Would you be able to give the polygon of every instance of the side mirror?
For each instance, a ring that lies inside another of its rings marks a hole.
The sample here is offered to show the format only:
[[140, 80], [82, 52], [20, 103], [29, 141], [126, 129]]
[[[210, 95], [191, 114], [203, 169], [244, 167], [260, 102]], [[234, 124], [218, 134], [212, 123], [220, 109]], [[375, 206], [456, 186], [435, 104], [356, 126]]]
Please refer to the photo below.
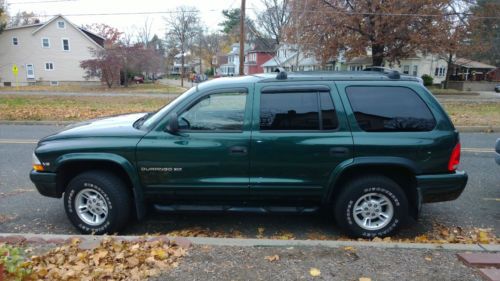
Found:
[[179, 127], [178, 118], [177, 114], [174, 113], [169, 116], [169, 119], [166, 127], [165, 130], [166, 131], [172, 134], [177, 134], [179, 130]]

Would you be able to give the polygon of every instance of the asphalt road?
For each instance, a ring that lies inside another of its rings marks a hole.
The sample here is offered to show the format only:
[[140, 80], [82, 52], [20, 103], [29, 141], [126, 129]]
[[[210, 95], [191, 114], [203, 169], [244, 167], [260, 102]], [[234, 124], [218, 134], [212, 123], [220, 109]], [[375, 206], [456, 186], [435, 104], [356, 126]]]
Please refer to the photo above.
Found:
[[[62, 199], [53, 199], [44, 197], [38, 194], [28, 176], [31, 166], [31, 157], [36, 140], [61, 128], [56, 126], [0, 125], [0, 232], [58, 233], [63, 234], [77, 233], [67, 219], [64, 212]], [[480, 133], [461, 133], [463, 151], [461, 169], [465, 169], [469, 175], [469, 182], [466, 189], [458, 200], [424, 205], [420, 219], [403, 229], [401, 237], [410, 237], [424, 233], [429, 230], [435, 222], [448, 226], [459, 226], [465, 229], [472, 227], [492, 228], [496, 234], [500, 235], [500, 166], [495, 163], [492, 150], [496, 139], [500, 137], [499, 133], [484, 134]], [[314, 234], [322, 234], [333, 239], [339, 237], [339, 232], [329, 216], [318, 214], [313, 215], [251, 214], [205, 214], [201, 213], [191, 214], [163, 214], [152, 212], [142, 222], [131, 222], [130, 226], [125, 230], [125, 234], [165, 233], [194, 228], [238, 236], [256, 237], [260, 227], [263, 235], [269, 237], [274, 235], [291, 234], [298, 239], [312, 238]]]

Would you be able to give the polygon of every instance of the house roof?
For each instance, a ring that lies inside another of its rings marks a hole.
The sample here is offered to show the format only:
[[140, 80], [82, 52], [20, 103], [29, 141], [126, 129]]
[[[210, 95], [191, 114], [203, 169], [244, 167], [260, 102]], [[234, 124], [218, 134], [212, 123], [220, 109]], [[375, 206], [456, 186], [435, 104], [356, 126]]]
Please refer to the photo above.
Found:
[[457, 58], [454, 63], [454, 64], [468, 68], [472, 68], [489, 69], [495, 69], [496, 67], [492, 65], [490, 65], [480, 62], [474, 61], [469, 59], [461, 58]]
[[277, 46], [273, 39], [269, 39], [261, 38], [257, 38], [249, 45], [251, 45], [250, 50], [247, 51], [249, 52], [275, 52]]
[[347, 61], [346, 64], [366, 64], [371, 65], [372, 63], [372, 58], [368, 56], [362, 56], [360, 57], [355, 57]]
[[13, 30], [17, 29], [26, 28], [42, 26], [44, 24], [42, 23], [35, 23], [37, 24], [32, 24], [19, 26], [9, 27], [5, 28], [6, 32], [8, 30]]
[[[44, 28], [57, 19], [60, 18], [64, 19], [64, 20], [78, 31], [87, 39], [97, 46], [102, 48], [103, 46], [104, 45], [99, 44], [104, 42], [104, 38], [87, 30], [80, 28], [75, 25], [65, 17], [62, 15], [58, 15], [53, 17], [53, 18], [42, 24], [35, 30], [31, 33], [34, 35], [35, 34]], [[95, 40], [92, 38], [99, 38], [103, 40], [99, 42], [97, 42], [101, 40]], [[34, 26], [38, 26], [36, 25], [31, 25]]]

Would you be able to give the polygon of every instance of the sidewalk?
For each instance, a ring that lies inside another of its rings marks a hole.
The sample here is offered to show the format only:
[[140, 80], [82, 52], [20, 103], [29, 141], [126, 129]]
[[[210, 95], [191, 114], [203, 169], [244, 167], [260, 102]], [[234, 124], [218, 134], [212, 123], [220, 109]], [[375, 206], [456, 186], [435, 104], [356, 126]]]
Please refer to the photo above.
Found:
[[[283, 240], [257, 239], [195, 238], [169, 238], [182, 247], [187, 248], [187, 255], [179, 261], [178, 267], [163, 272], [148, 280], [303, 280], [425, 280], [483, 280], [478, 269], [467, 266], [457, 257], [458, 253], [470, 252], [477, 253], [499, 253], [500, 245], [468, 244], [442, 244], [398, 243], [347, 241]], [[11, 244], [24, 243], [33, 248], [62, 245], [77, 237], [84, 241], [80, 244], [90, 249], [97, 244], [104, 236], [15, 234], [0, 234], [0, 243], [10, 241]], [[135, 236], [118, 236], [114, 239], [133, 241], [141, 239]], [[310, 272], [312, 268], [319, 270], [319, 276], [313, 277]], [[152, 239], [169, 239], [161, 236]]]

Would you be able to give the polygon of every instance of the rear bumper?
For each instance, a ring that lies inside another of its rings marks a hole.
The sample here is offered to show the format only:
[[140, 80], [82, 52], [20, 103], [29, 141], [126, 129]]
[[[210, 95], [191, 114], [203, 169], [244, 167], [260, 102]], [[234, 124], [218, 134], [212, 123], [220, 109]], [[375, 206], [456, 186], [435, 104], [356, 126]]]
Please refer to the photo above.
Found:
[[44, 196], [57, 198], [61, 198], [63, 192], [57, 191], [56, 177], [56, 173], [42, 173], [32, 170], [30, 173], [30, 179], [35, 185], [39, 193]]
[[463, 171], [455, 171], [454, 173], [446, 174], [424, 175], [420, 175], [416, 177], [417, 181], [417, 186], [419, 197], [421, 203], [426, 203], [448, 201], [457, 199], [461, 194], [465, 188], [469, 176]]

